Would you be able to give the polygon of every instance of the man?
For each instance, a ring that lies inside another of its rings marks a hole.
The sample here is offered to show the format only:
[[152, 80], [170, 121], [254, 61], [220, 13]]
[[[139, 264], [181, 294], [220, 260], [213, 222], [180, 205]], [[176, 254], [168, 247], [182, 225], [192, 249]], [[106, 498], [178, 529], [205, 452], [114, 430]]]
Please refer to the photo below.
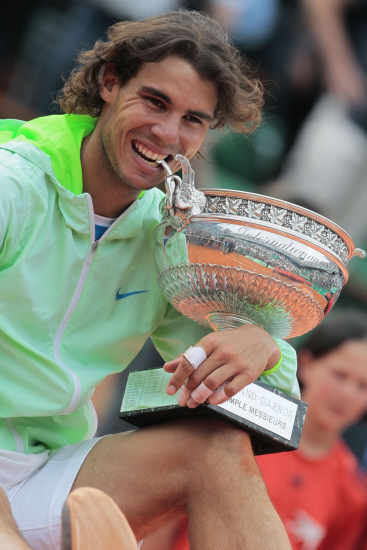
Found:
[[[0, 448], [0, 483], [3, 489], [0, 510], [0, 547], [14, 550], [59, 548], [61, 508], [70, 490], [86, 485], [102, 489], [115, 500], [126, 516], [138, 540], [172, 518], [188, 514], [193, 549], [290, 549], [283, 527], [270, 502], [252, 454], [250, 438], [244, 432], [215, 419], [204, 418], [173, 421], [137, 431], [91, 440], [96, 427], [90, 399], [94, 387], [109, 374], [125, 369], [150, 335], [172, 375], [166, 391], [172, 395], [181, 388], [180, 402], [194, 408], [214, 392], [208, 400], [219, 404], [258, 377], [288, 392], [296, 391], [294, 351], [282, 341], [275, 342], [264, 330], [250, 325], [214, 334], [182, 317], [164, 300], [158, 288], [153, 263], [154, 246], [153, 231], [160, 220], [159, 209], [162, 193], [155, 188], [166, 176], [157, 160], [165, 159], [174, 172], [179, 167], [174, 157], [178, 152], [191, 159], [201, 147], [209, 127], [229, 126], [246, 132], [258, 122], [261, 97], [259, 84], [249, 78], [246, 66], [217, 23], [198, 13], [179, 11], [140, 22], [120, 22], [110, 29], [108, 42], [97, 42], [94, 49], [80, 55], [80, 64], [68, 80], [60, 96], [60, 104], [69, 115], [45, 117], [24, 124], [14, 121], [4, 122], [0, 152], [1, 287], [4, 295], [1, 319]], [[195, 356], [189, 361], [182, 353], [192, 344]], [[230, 379], [224, 390], [213, 391]]]

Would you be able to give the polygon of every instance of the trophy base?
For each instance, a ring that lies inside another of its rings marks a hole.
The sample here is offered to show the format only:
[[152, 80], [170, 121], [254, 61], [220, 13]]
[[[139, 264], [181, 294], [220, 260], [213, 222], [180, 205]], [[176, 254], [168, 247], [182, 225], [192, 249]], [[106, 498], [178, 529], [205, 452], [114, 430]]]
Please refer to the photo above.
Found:
[[171, 374], [165, 372], [163, 368], [154, 368], [147, 370], [130, 372], [125, 385], [123, 398], [119, 417], [136, 427], [148, 426], [159, 422], [187, 416], [209, 415], [218, 417], [237, 426], [250, 434], [254, 453], [257, 455], [294, 450], [298, 447], [307, 408], [307, 404], [274, 388], [260, 381], [256, 381], [246, 387], [226, 402], [220, 405], [203, 404], [194, 409], [179, 406], [177, 402], [177, 395], [169, 396], [164, 392]]

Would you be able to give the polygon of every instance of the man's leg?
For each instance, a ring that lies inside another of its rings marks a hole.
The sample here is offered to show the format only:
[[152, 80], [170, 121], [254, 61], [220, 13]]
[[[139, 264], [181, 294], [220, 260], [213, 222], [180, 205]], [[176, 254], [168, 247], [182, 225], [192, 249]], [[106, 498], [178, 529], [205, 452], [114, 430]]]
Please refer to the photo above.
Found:
[[242, 550], [246, 549], [269, 550], [290, 550], [290, 545], [283, 526], [270, 501], [252, 452], [250, 440], [246, 433], [217, 419], [206, 417], [194, 417], [168, 422], [133, 432], [113, 435], [99, 441], [87, 457], [73, 485], [73, 489], [83, 486], [92, 486], [103, 490], [114, 499], [126, 516], [138, 540], [175, 517], [187, 513], [189, 525], [190, 541], [192, 550], [208, 550], [214, 548], [222, 550]]
[[0, 486], [0, 548], [3, 550], [29, 550], [29, 546], [25, 543], [20, 534], [17, 526], [12, 516], [9, 502], [4, 490]]

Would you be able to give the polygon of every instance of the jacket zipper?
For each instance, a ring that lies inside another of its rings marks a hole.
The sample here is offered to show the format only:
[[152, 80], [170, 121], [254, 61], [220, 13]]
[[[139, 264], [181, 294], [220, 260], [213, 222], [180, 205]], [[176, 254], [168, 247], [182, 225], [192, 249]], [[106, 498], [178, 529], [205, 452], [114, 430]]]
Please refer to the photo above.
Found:
[[24, 444], [22, 439], [19, 433], [15, 428], [12, 422], [12, 418], [8, 418], [7, 417], [6, 422], [15, 440], [17, 451], [17, 452], [22, 453], [24, 452]]
[[69, 414], [74, 411], [79, 401], [81, 393], [81, 383], [79, 378], [63, 361], [60, 353], [61, 341], [66, 328], [80, 298], [86, 280], [95, 254], [98, 247], [98, 242], [95, 238], [92, 201], [91, 197], [87, 195], [91, 224], [91, 243], [73, 296], [71, 300], [68, 308], [57, 330], [54, 341], [53, 348], [54, 355], [60, 366], [70, 374], [74, 384], [74, 390], [73, 395], [68, 407], [64, 411], [62, 414]]

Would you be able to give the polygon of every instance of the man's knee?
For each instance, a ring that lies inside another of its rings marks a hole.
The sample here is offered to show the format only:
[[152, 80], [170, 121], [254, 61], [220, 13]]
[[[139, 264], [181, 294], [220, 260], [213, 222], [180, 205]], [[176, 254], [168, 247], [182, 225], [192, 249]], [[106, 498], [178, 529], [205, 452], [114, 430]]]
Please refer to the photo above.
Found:
[[250, 437], [246, 432], [232, 425], [214, 417], [205, 416], [197, 417], [184, 418], [174, 423], [175, 427], [179, 436], [179, 441], [176, 445], [175, 451], [179, 456], [179, 463], [191, 471], [196, 470], [203, 470], [204, 474], [208, 472], [208, 467], [212, 470], [214, 464], [220, 462], [223, 466], [240, 469], [248, 472], [252, 470], [257, 473], [258, 469], [255, 462], [252, 449]]

